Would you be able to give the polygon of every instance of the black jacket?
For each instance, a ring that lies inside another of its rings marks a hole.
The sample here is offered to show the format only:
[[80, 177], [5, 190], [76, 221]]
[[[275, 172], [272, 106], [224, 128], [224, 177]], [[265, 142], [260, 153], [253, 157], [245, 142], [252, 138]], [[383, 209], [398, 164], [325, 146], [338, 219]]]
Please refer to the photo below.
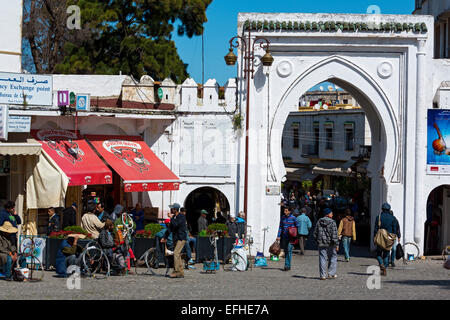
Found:
[[186, 240], [188, 235], [187, 230], [187, 224], [185, 215], [181, 213], [177, 214], [179, 215], [173, 217], [170, 221], [169, 227], [166, 231], [164, 237], [166, 240], [170, 233], [172, 233], [173, 241], [174, 242], [179, 241]]
[[71, 226], [76, 225], [76, 213], [75, 209], [71, 206], [63, 210], [63, 229], [67, 227], [67, 226]]
[[52, 218], [50, 218], [49, 223], [47, 229], [47, 235], [49, 235], [53, 232], [59, 232], [61, 227], [60, 222], [60, 218], [58, 214], [54, 214]]

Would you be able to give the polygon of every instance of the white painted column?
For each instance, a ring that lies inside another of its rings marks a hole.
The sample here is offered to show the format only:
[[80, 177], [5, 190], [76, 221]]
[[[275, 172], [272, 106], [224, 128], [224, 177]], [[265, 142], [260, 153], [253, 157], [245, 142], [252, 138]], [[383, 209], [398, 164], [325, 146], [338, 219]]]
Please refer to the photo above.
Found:
[[416, 100], [416, 139], [415, 148], [416, 152], [415, 165], [415, 204], [414, 208], [415, 212], [414, 217], [414, 241], [418, 244], [422, 243], [423, 225], [421, 215], [423, 215], [421, 208], [425, 208], [425, 204], [422, 204], [424, 192], [424, 180], [426, 161], [426, 122], [424, 117], [426, 117], [426, 88], [427, 88], [425, 71], [426, 57], [425, 47], [426, 39], [418, 39], [417, 64]]

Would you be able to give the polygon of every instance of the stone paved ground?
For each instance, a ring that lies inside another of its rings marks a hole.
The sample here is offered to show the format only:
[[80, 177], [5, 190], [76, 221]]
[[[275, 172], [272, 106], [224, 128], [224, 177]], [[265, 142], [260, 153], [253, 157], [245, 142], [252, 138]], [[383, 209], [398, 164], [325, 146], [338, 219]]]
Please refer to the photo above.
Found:
[[395, 269], [389, 269], [387, 277], [382, 277], [381, 290], [369, 290], [365, 284], [368, 278], [367, 267], [376, 264], [375, 259], [366, 257], [353, 257], [349, 263], [344, 262], [340, 254], [338, 261], [338, 279], [321, 281], [318, 278], [318, 253], [314, 250], [307, 250], [306, 255], [301, 256], [294, 253], [292, 269], [288, 272], [280, 271], [284, 264], [283, 258], [279, 262], [268, 261], [268, 268], [242, 272], [225, 272], [221, 269], [217, 274], [203, 274], [201, 263], [196, 265], [197, 269], [186, 271], [184, 279], [172, 279], [142, 275], [132, 275], [102, 279], [81, 279], [81, 290], [67, 290], [65, 279], [53, 278], [53, 272], [45, 272], [44, 282], [24, 283], [0, 281], [0, 299], [151, 299], [269, 299], [277, 300], [300, 299], [366, 299], [370, 300], [385, 299], [450, 299], [450, 271], [443, 268], [443, 261], [428, 260], [413, 262], [403, 265], [400, 261]]

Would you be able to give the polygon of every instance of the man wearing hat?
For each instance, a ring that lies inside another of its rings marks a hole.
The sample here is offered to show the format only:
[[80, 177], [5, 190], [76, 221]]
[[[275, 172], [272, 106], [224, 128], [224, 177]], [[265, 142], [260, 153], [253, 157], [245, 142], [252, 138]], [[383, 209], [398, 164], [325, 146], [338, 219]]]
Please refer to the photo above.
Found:
[[[399, 225], [398, 221], [393, 214], [390, 213], [392, 207], [387, 203], [383, 203], [382, 210], [381, 214], [376, 217], [375, 224], [374, 235], [376, 235], [379, 229], [385, 229], [388, 233], [395, 234], [399, 234]], [[387, 251], [377, 246], [377, 258], [381, 271], [381, 275], [386, 276], [389, 263], [390, 251]], [[379, 227], [379, 219], [381, 219], [381, 223]]]
[[[13, 264], [18, 260], [16, 245], [11, 242], [12, 235], [17, 233], [18, 229], [13, 226], [11, 222], [5, 221], [0, 227], [0, 265], [3, 269], [5, 280], [11, 281], [11, 273]], [[19, 263], [22, 268], [24, 268], [26, 264], [25, 259], [22, 259]]]
[[187, 226], [186, 219], [184, 214], [180, 214], [179, 210], [181, 206], [177, 203], [173, 203], [175, 204], [169, 206], [170, 212], [168, 215], [171, 220], [170, 221], [169, 227], [166, 231], [164, 237], [161, 241], [163, 243], [167, 241], [168, 236], [169, 236], [171, 232], [174, 244], [174, 270], [172, 274], [170, 274], [170, 278], [184, 278], [184, 265], [181, 256], [181, 252], [185, 245], [187, 236]]
[[330, 208], [327, 207], [323, 209], [324, 217], [318, 220], [314, 232], [314, 237], [318, 243], [319, 255], [319, 264], [320, 280], [331, 279], [337, 278], [336, 272], [337, 266], [337, 252], [339, 249], [338, 230], [335, 222], [332, 218], [334, 214]]
[[202, 209], [200, 213], [201, 215], [198, 220], [198, 230], [199, 234], [202, 230], [206, 230], [208, 226], [208, 219], [207, 221], [206, 217], [208, 213], [206, 210]]

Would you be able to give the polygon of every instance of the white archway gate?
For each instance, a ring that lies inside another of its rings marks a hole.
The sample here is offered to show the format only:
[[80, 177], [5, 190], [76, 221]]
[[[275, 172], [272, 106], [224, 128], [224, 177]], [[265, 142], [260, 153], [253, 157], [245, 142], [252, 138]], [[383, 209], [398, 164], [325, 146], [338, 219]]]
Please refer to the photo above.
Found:
[[[238, 15], [238, 35], [247, 36], [250, 29], [253, 40], [261, 35], [270, 41], [270, 51], [275, 60], [269, 72], [256, 62], [255, 78], [251, 82], [250, 94], [249, 139], [248, 224], [252, 226], [255, 240], [255, 249], [261, 251], [263, 235], [262, 229], [269, 226], [265, 253], [276, 236], [279, 224], [280, 196], [266, 194], [267, 187], [280, 186], [282, 177], [286, 174], [281, 153], [281, 140], [283, 128], [289, 112], [297, 110], [299, 97], [316, 84], [325, 81], [330, 81], [350, 92], [364, 108], [371, 128], [373, 148], [368, 170], [372, 180], [372, 197], [371, 201], [372, 223], [383, 202], [388, 201], [400, 223], [404, 241], [413, 241], [423, 247], [423, 224], [426, 218], [426, 196], [424, 188], [426, 157], [426, 109], [430, 107], [432, 99], [433, 35], [427, 30], [434, 30], [433, 17], [426, 16], [373, 15], [315, 14], [270, 14], [247, 13]], [[242, 106], [246, 101], [245, 83], [241, 69], [240, 80], [240, 101]], [[243, 208], [243, 184], [240, 199]], [[255, 52], [256, 56], [264, 54], [263, 50]], [[242, 65], [242, 52], [239, 52], [239, 61]], [[242, 151], [241, 163], [244, 163], [245, 155]]]

